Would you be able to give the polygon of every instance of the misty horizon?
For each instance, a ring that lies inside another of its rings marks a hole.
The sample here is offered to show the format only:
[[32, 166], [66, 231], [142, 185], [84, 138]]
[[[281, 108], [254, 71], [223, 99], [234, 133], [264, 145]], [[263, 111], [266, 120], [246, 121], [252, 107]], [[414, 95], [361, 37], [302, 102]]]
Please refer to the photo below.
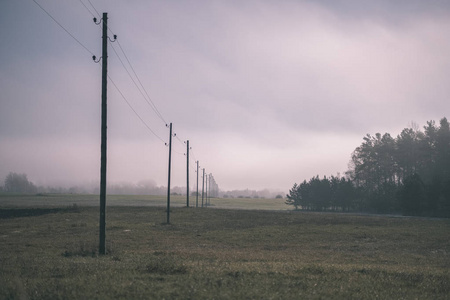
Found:
[[[186, 139], [192, 148], [190, 186], [195, 182], [194, 161], [200, 161], [200, 167], [213, 174], [222, 190], [281, 190], [287, 192], [294, 184], [315, 176], [345, 174], [352, 153], [366, 135], [387, 132], [395, 136], [414, 123], [421, 128], [430, 120], [438, 121], [448, 112], [450, 43], [450, 4], [439, 1], [423, 1], [362, 3], [354, 0], [312, 2], [308, 1], [213, 2], [203, 1], [161, 3], [153, 1], [137, 1], [131, 4], [92, 0], [99, 12], [108, 12], [109, 26], [119, 40], [108, 45], [108, 183], [128, 182], [137, 184], [142, 180], [154, 180], [158, 186], [167, 185], [168, 140], [169, 132], [164, 123], [172, 122], [177, 136], [173, 142], [172, 165], [172, 186], [186, 186]], [[99, 181], [100, 165], [101, 69], [92, 60], [92, 54], [101, 57], [101, 29], [92, 21], [93, 15], [79, 3], [57, 5], [47, 0], [40, 0], [40, 5], [77, 39], [79, 44], [33, 2], [9, 1], [0, 3], [0, 90], [0, 178], [5, 178], [9, 172], [25, 173], [35, 185], [88, 185]], [[151, 108], [130, 79], [122, 64], [128, 60], [163, 118]]]
[[[167, 185], [158, 185], [154, 180], [143, 180], [136, 183], [130, 182], [107, 182], [107, 195], [159, 195], [163, 196], [167, 195]], [[21, 175], [25, 175], [31, 185], [34, 187], [31, 193], [44, 194], [60, 193], [81, 194], [99, 194], [100, 188], [100, 181], [87, 183], [71, 184], [54, 184], [50, 183], [46, 184], [35, 182], [25, 174], [10, 172], [10, 174]], [[287, 194], [284, 191], [273, 189], [264, 189], [260, 190], [246, 189], [224, 190], [219, 188], [216, 194], [215, 192], [213, 197], [224, 197], [237, 198], [241, 197], [262, 198], [274, 198], [279, 195], [283, 197]], [[171, 186], [170, 193], [185, 196], [187, 191], [185, 186]], [[5, 190], [5, 178], [0, 183], [0, 191]], [[190, 196], [197, 192], [196, 185], [189, 190]], [[201, 182], [199, 182], [199, 195], [202, 195], [202, 189]], [[30, 191], [22, 190], [21, 193], [30, 193]], [[206, 186], [204, 191], [206, 192]]]

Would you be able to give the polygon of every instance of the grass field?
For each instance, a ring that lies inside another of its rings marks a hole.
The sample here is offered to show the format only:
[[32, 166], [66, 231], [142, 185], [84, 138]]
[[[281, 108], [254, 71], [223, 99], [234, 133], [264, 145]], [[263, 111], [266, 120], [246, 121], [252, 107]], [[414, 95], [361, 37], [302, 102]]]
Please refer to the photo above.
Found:
[[[12, 194], [0, 193], [0, 207], [65, 207], [74, 205], [81, 206], [99, 206], [99, 195], [63, 194], [65, 195], [53, 194], [32, 195], [16, 194]], [[210, 201], [211, 207], [216, 208], [244, 209], [259, 210], [287, 210], [292, 208], [285, 204], [285, 199], [241, 198], [212, 198]], [[107, 195], [107, 206], [166, 206], [167, 202], [167, 196], [139, 195]], [[181, 207], [186, 206], [186, 196], [171, 195], [171, 206], [176, 207]], [[189, 203], [190, 207], [201, 206], [202, 200], [200, 195], [197, 203], [196, 197], [190, 196]], [[206, 199], [203, 201], [206, 203]]]
[[[38, 209], [26, 206], [11, 208], [2, 201], [0, 207], [0, 299], [376, 299], [450, 299], [450, 219], [401, 218], [324, 213], [308, 213], [285, 211], [173, 208], [170, 225], [165, 224], [165, 208], [154, 206], [110, 206], [107, 210], [107, 255], [98, 257], [98, 207], [79, 205], [72, 197], [67, 206], [47, 205]], [[18, 196], [16, 203], [28, 202]]]

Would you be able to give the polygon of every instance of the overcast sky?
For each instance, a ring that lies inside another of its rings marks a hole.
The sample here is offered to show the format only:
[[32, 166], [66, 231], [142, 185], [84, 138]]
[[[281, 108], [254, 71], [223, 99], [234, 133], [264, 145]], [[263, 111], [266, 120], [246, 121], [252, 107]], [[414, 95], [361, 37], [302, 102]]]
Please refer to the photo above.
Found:
[[[388, 132], [395, 136], [414, 122], [422, 127], [428, 121], [450, 116], [450, 1], [383, 1], [336, 0], [308, 1], [161, 1], [89, 0], [99, 13], [108, 12], [110, 35], [117, 34], [120, 45], [125, 52], [124, 57], [117, 42], [108, 44], [108, 73], [120, 92], [108, 81], [108, 183], [152, 180], [159, 185], [167, 185], [168, 148], [163, 144], [170, 139], [165, 123], [172, 122], [177, 136], [173, 141], [173, 185], [184, 186], [186, 181], [185, 140], [190, 139], [192, 168], [196, 159], [208, 174], [212, 172], [221, 189], [280, 189], [286, 192], [295, 184], [316, 175], [334, 175], [345, 172], [353, 150], [362, 143], [363, 135]], [[79, 184], [99, 182], [100, 169], [101, 64], [93, 63], [91, 55], [101, 56], [101, 26], [95, 25], [91, 13], [96, 14], [88, 0], [70, 1], [35, 0], [84, 46], [79, 44], [31, 0], [0, 0], [0, 179], [10, 172], [25, 173], [36, 184]], [[162, 117], [158, 117], [129, 77], [112, 46], [127, 67], [127, 57]], [[191, 168], [191, 188], [195, 185], [196, 173]], [[137, 117], [126, 101], [132, 106], [146, 125]]]

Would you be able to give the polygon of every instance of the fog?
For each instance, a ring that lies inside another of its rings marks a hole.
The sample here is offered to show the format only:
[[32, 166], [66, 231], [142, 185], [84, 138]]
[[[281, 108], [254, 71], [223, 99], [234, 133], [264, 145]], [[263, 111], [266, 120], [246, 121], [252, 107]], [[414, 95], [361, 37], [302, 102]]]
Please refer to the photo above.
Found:
[[[108, 73], [118, 88], [108, 81], [108, 180], [109, 184], [151, 182], [158, 186], [167, 185], [168, 147], [168, 129], [143, 98], [127, 74], [113, 48], [125, 64], [128, 59], [166, 122], [172, 122], [177, 136], [173, 142], [173, 186], [186, 186], [186, 139], [191, 142], [190, 183], [193, 190], [196, 178], [194, 161], [199, 160], [201, 169], [213, 174], [222, 190], [287, 190], [295, 183], [316, 175], [330, 175], [345, 172], [352, 152], [367, 133], [388, 132], [395, 136], [414, 122], [422, 126], [429, 120], [440, 120], [448, 110], [450, 51], [450, 4], [442, 1], [378, 1], [370, 4], [357, 1], [222, 1], [136, 1], [132, 2], [90, 0], [99, 12], [108, 12], [109, 24], [126, 54], [125, 59], [117, 42], [109, 44]], [[32, 1], [1, 1], [0, 9], [0, 179], [10, 172], [26, 173], [36, 185], [70, 186], [98, 184], [100, 175], [100, 121], [101, 69], [91, 58], [91, 52], [101, 57], [101, 29], [92, 22], [92, 16], [80, 2], [58, 3], [48, 0], [39, 0], [40, 4], [90, 51], [85, 50]], [[126, 101], [147, 124], [141, 122]]]

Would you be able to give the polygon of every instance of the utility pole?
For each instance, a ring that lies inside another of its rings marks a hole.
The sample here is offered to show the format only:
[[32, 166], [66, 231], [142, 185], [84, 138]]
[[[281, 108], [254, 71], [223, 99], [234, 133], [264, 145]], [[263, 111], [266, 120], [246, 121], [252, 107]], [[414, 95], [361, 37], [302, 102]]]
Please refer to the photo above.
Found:
[[198, 190], [198, 186], [199, 170], [199, 162], [198, 159], [196, 163], [197, 167], [197, 172], [196, 170], [197, 176], [196, 191], [196, 208], [198, 208], [198, 199], [199, 195]]
[[206, 182], [205, 187], [205, 191], [206, 205], [204, 206], [208, 207], [208, 176], [206, 173], [205, 182]]
[[211, 172], [210, 175], [210, 200], [211, 198], [211, 197], [215, 197], [215, 185], [214, 178]]
[[103, 13], [102, 40], [102, 100], [101, 109], [102, 113], [101, 118], [101, 163], [100, 186], [100, 222], [99, 226], [100, 230], [99, 235], [99, 255], [106, 255], [106, 180], [107, 158], [107, 28], [107, 13]]
[[187, 140], [187, 178], [186, 176], [187, 180], [187, 206], [189, 209], [189, 140]]
[[167, 202], [167, 224], [170, 224], [170, 192], [171, 174], [171, 155], [172, 137], [172, 123], [170, 123], [170, 129], [169, 148], [169, 154], [168, 173], [168, 183]]
[[212, 175], [210, 172], [209, 177], [209, 187], [208, 191], [209, 189], [208, 198], [208, 205], [210, 205], [211, 193], [212, 195], [211, 189], [211, 185]]
[[212, 177], [211, 173], [207, 176], [209, 176], [209, 193], [207, 195], [207, 201], [208, 205], [210, 205], [211, 191], [211, 179]]
[[201, 205], [202, 209], [204, 205], [204, 181], [205, 169], [203, 168], [202, 183], [202, 207]]

